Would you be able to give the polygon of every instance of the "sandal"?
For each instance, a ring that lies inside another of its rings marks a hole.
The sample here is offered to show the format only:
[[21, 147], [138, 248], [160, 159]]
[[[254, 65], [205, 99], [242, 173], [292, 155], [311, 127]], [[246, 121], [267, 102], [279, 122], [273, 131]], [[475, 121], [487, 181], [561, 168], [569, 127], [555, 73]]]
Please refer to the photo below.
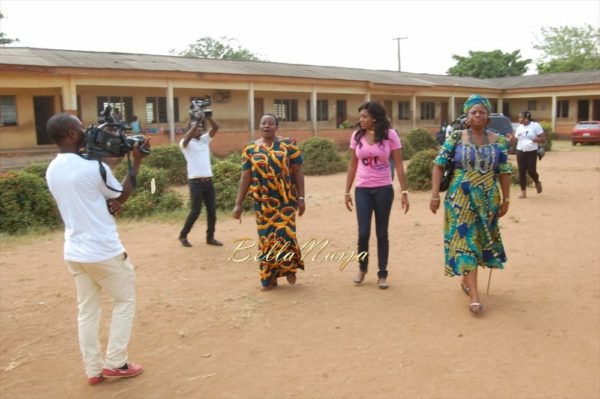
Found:
[[483, 309], [483, 305], [479, 302], [474, 302], [470, 304], [469, 305], [469, 309], [471, 312], [476, 314], [481, 312]]
[[289, 284], [292, 285], [296, 283], [296, 274], [290, 272], [286, 274], [286, 279]]

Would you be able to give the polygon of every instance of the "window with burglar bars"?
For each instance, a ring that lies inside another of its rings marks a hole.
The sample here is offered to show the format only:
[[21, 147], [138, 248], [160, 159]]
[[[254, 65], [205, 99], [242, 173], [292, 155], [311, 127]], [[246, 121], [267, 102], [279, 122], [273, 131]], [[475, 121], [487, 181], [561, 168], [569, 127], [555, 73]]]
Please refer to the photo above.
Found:
[[433, 102], [421, 102], [420, 107], [420, 119], [423, 120], [434, 120], [435, 118], [435, 103]]
[[17, 126], [17, 120], [16, 97], [14, 96], [0, 96], [0, 127], [5, 126]]
[[410, 102], [408, 101], [399, 101], [398, 104], [398, 119], [401, 120], [409, 120], [410, 118]]
[[[328, 100], [317, 100], [317, 121], [325, 121], [329, 120], [328, 113]], [[307, 121], [311, 121], [311, 100], [307, 100], [306, 104], [307, 108]]]
[[133, 116], [133, 97], [127, 96], [98, 96], [97, 99], [97, 107], [98, 121], [103, 122], [103, 117], [102, 115], [107, 105], [111, 106], [113, 110], [118, 109], [122, 117], [122, 122], [128, 122], [132, 120]]
[[284, 121], [298, 121], [298, 100], [292, 99], [274, 99], [274, 108], [273, 113], [279, 120]]
[[561, 118], [568, 118], [569, 116], [569, 101], [567, 100], [558, 100], [557, 103], [556, 113], [556, 117]]
[[[146, 97], [146, 119], [147, 123], [168, 123], [167, 114], [167, 106], [166, 97]], [[179, 110], [178, 97], [174, 97], [174, 116], [175, 122], [179, 122]]]

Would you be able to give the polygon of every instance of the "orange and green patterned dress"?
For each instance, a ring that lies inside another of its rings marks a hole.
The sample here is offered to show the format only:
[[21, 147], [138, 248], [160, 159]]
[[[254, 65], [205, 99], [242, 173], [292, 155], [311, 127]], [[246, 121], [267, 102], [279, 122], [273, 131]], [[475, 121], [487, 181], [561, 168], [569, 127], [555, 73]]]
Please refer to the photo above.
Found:
[[297, 242], [295, 216], [298, 206], [297, 191], [291, 169], [291, 164], [303, 164], [301, 152], [297, 146], [288, 140], [275, 141], [271, 146], [253, 143], [246, 146], [242, 152], [242, 170], [251, 170], [251, 180], [249, 191], [253, 199], [259, 240], [260, 272], [261, 284], [266, 287], [275, 283], [273, 280], [291, 273], [295, 273], [298, 268], [304, 269], [300, 248]]

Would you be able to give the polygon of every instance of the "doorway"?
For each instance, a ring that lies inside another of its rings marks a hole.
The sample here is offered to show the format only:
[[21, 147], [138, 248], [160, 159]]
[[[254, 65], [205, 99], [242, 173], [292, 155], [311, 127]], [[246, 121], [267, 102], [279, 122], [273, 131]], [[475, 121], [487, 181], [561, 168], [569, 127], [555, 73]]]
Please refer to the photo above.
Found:
[[345, 100], [337, 100], [336, 103], [336, 127], [338, 127], [344, 123], [347, 119], [347, 101]]
[[35, 124], [37, 140], [38, 145], [54, 144], [47, 134], [46, 125], [48, 120], [54, 113], [54, 97], [50, 96], [34, 96], [33, 99]]
[[449, 123], [453, 122], [449, 120], [448, 110], [449, 108], [448, 102], [441, 102], [441, 107], [440, 111], [441, 123], [443, 124]]
[[577, 109], [578, 107], [577, 114], [577, 121], [585, 121], [589, 120], [589, 100], [580, 100], [576, 103], [578, 104]]

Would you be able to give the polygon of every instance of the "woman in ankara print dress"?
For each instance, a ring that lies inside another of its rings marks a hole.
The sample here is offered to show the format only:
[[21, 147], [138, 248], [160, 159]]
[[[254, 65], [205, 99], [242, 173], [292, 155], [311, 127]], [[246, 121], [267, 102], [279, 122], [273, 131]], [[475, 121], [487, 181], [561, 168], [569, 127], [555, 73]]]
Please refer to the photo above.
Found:
[[499, 231], [499, 218], [507, 213], [509, 205], [511, 167], [508, 161], [507, 151], [509, 143], [503, 136], [487, 130], [492, 106], [487, 98], [477, 95], [473, 95], [465, 102], [463, 110], [467, 114], [466, 129], [454, 132], [446, 140], [434, 162], [432, 174], [432, 196], [430, 202], [430, 209], [434, 214], [440, 206], [439, 188], [443, 169], [451, 157], [455, 147], [454, 163], [455, 167], [454, 174], [444, 200], [445, 215], [444, 224], [445, 271], [448, 276], [463, 276], [461, 287], [470, 298], [469, 309], [476, 314], [483, 310], [477, 286], [477, 271], [479, 266], [502, 269], [507, 259]]
[[305, 269], [296, 236], [296, 212], [301, 217], [305, 210], [304, 189], [304, 177], [302, 169], [303, 160], [299, 148], [290, 140], [277, 136], [278, 120], [274, 115], [266, 114], [260, 120], [261, 138], [246, 146], [242, 152], [243, 163], [240, 184], [232, 217], [237, 219], [241, 218], [243, 200], [249, 190], [254, 201], [257, 229], [259, 237], [260, 277], [263, 291], [277, 286], [277, 278], [285, 276], [289, 284], [295, 284], [297, 269]]

